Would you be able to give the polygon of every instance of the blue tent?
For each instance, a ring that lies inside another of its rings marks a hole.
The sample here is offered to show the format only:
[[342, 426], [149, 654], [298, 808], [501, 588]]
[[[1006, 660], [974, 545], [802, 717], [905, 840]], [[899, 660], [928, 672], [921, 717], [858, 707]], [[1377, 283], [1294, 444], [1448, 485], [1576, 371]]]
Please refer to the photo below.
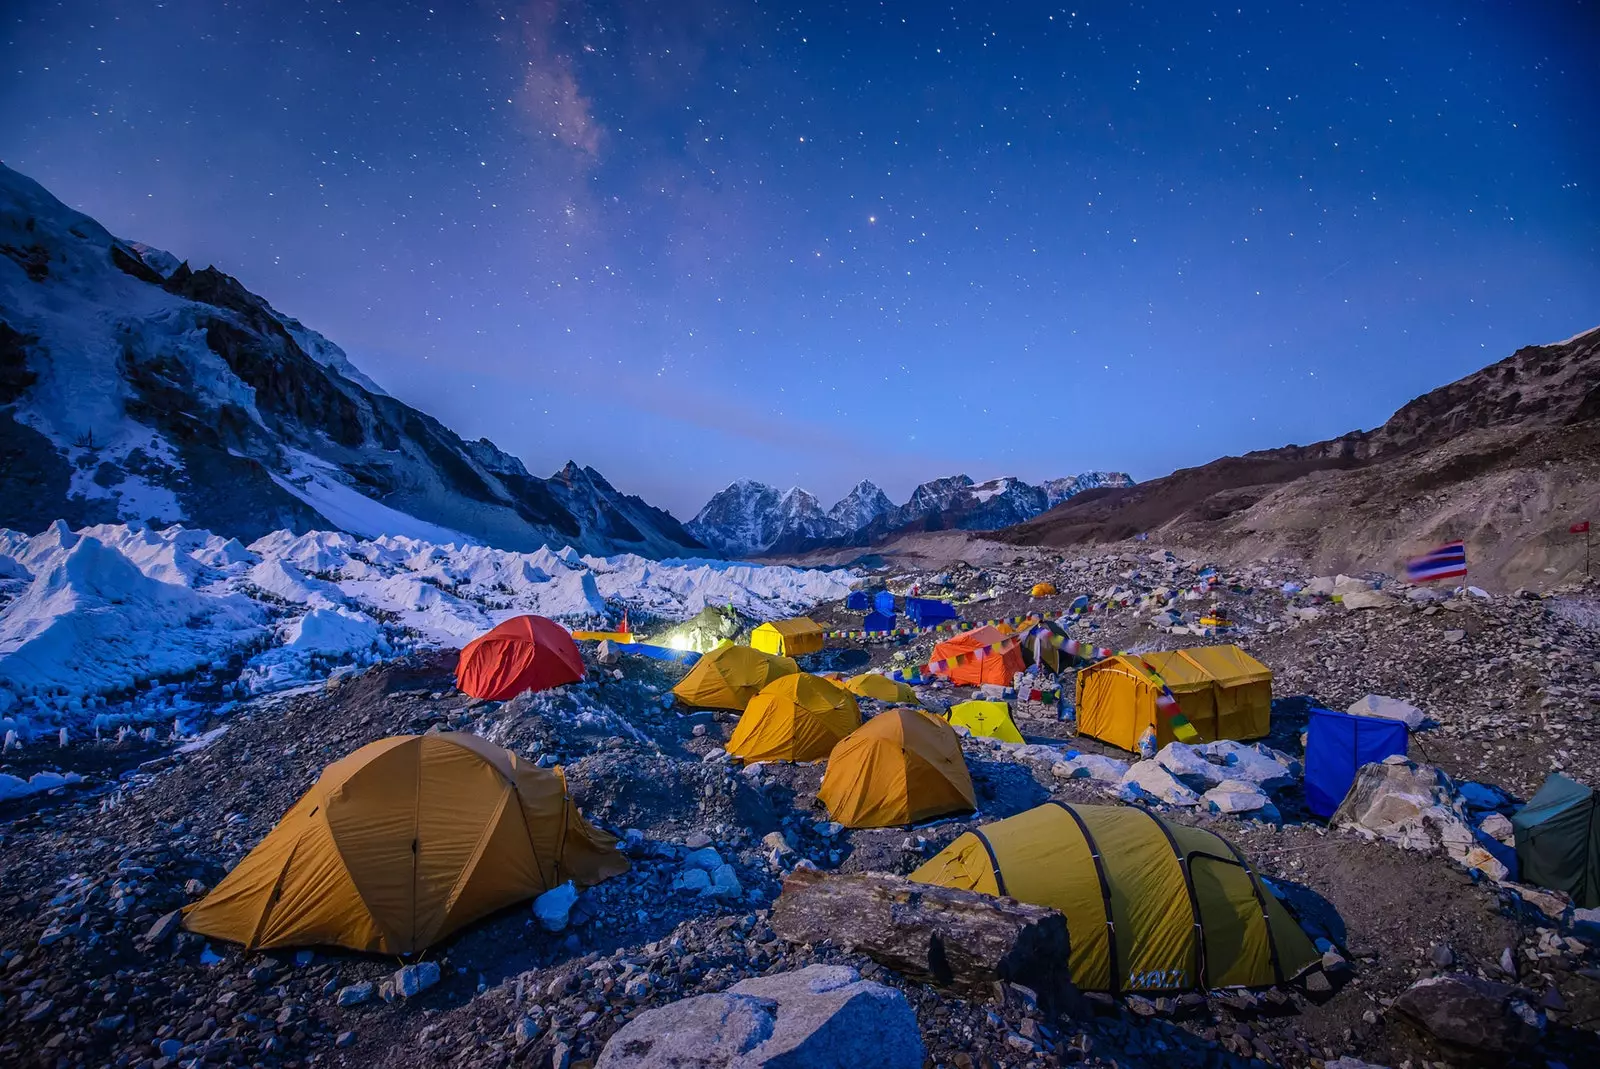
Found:
[[895, 619], [893, 615], [877, 612], [872, 612], [865, 617], [863, 624], [863, 631], [888, 631], [895, 628]]
[[895, 595], [887, 591], [880, 591], [874, 596], [873, 607], [877, 612], [892, 616], [896, 613]]
[[1345, 797], [1361, 765], [1378, 762], [1392, 755], [1406, 755], [1408, 746], [1408, 730], [1404, 722], [1371, 717], [1363, 717], [1314, 707], [1309, 710], [1304, 778], [1307, 803], [1312, 812], [1324, 818], [1331, 816]]
[[851, 591], [845, 599], [845, 608], [850, 611], [867, 611], [871, 603], [867, 593], [863, 591]]
[[907, 597], [905, 601], [905, 612], [915, 626], [922, 627], [931, 626], [945, 621], [957, 619], [957, 614], [953, 606], [945, 602], [937, 600]]

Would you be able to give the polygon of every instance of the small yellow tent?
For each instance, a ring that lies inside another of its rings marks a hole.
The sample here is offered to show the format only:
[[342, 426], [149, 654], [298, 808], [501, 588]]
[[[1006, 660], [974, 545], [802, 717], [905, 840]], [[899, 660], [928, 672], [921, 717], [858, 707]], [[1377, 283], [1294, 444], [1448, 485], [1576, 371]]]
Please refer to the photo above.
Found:
[[1172, 651], [1113, 656], [1082, 669], [1077, 676], [1076, 702], [1079, 732], [1132, 751], [1146, 729], [1154, 724], [1158, 748], [1174, 740], [1169, 718], [1158, 716], [1155, 703], [1162, 690], [1145, 666], [1153, 668], [1171, 689], [1183, 714], [1204, 740], [1261, 738], [1269, 733], [1272, 672], [1235, 645], [1219, 645]]
[[754, 649], [770, 654], [793, 657], [820, 651], [823, 647], [823, 628], [807, 616], [761, 624], [751, 631], [751, 645]]
[[570, 881], [587, 886], [629, 869], [613, 838], [588, 824], [570, 801], [561, 771], [527, 766], [514, 754], [469, 733], [390, 737], [367, 745], [331, 765], [268, 834], [206, 897], [186, 909], [184, 922], [189, 931], [258, 948], [329, 944], [389, 955], [421, 951], [477, 918]]
[[1069, 927], [1071, 980], [1082, 989], [1119, 993], [1269, 985], [1293, 978], [1321, 958], [1310, 939], [1234, 848], [1214, 833], [1166, 821], [1139, 807], [1050, 803], [967, 833], [911, 874], [911, 880], [1005, 896], [1062, 911]]
[[813, 675], [800, 673], [778, 678], [750, 700], [732, 734], [726, 748], [729, 754], [746, 761], [812, 761], [828, 757], [833, 747], [861, 725], [860, 711], [854, 696], [836, 684]]
[[1057, 594], [1057, 589], [1051, 582], [1046, 581], [1035, 584], [1029, 593], [1033, 597], [1039, 597], [1052, 596]]
[[949, 709], [948, 721], [952, 727], [966, 727], [973, 735], [995, 738], [1003, 742], [1020, 743], [1024, 741], [1011, 717], [1007, 703], [1003, 701], [984, 701], [975, 700], [956, 704]]
[[955, 732], [942, 720], [922, 710], [895, 707], [871, 719], [833, 749], [817, 796], [834, 820], [854, 828], [912, 824], [948, 814], [973, 810], [976, 804], [971, 779]]
[[906, 683], [894, 680], [880, 673], [869, 672], [852, 677], [844, 683], [847, 689], [859, 697], [867, 697], [879, 700], [909, 703], [917, 703], [918, 699], [914, 690]]
[[760, 690], [773, 680], [797, 672], [797, 667], [793, 659], [765, 654], [747, 647], [730, 645], [720, 647], [702, 656], [699, 660], [673, 689], [674, 695], [687, 705], [704, 708], [718, 708], [741, 711]]

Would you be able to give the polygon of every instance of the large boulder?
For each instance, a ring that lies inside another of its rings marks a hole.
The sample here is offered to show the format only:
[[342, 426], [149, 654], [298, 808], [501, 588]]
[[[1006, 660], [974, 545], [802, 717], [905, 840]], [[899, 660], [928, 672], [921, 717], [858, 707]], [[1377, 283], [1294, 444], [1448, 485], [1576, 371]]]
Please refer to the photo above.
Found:
[[1195, 806], [1199, 804], [1199, 795], [1181, 782], [1159, 763], [1153, 759], [1138, 762], [1130, 766], [1119, 782], [1118, 795], [1127, 801], [1156, 801], [1178, 806]]
[[1425, 714], [1417, 707], [1395, 698], [1372, 694], [1368, 694], [1350, 706], [1347, 710], [1348, 715], [1379, 718], [1403, 721], [1411, 731], [1419, 730], [1425, 719]]
[[1496, 875], [1469, 822], [1467, 811], [1449, 776], [1438, 769], [1397, 755], [1361, 767], [1346, 797], [1330, 819], [1331, 825], [1398, 844], [1405, 848], [1427, 852], [1442, 850], [1455, 861]]
[[1088, 779], [1102, 783], [1117, 784], [1129, 768], [1128, 762], [1094, 753], [1080, 753], [1069, 756], [1052, 766], [1051, 773], [1056, 779]]
[[1451, 1048], [1477, 1055], [1514, 1055], [1529, 1048], [1542, 1037], [1546, 1024], [1544, 1016], [1515, 987], [1462, 974], [1450, 974], [1422, 979], [1395, 999], [1393, 1007], [1404, 1019]]
[[901, 993], [885, 985], [861, 979], [853, 967], [813, 965], [801, 970], [741, 981], [723, 993], [692, 997], [644, 1012], [612, 1036], [596, 1063], [596, 1069], [858, 1069], [867, 1065], [896, 1069], [920, 1069], [926, 1057], [914, 1013]]
[[1353, 611], [1371, 609], [1391, 608], [1401, 604], [1397, 599], [1380, 591], [1372, 590], [1359, 590], [1341, 595], [1341, 603], [1346, 611]]
[[1227, 777], [1222, 768], [1209, 761], [1193, 746], [1174, 741], [1161, 748], [1154, 757], [1156, 762], [1182, 784], [1194, 791], [1201, 792], [1219, 784]]
[[1200, 796], [1200, 804], [1210, 812], [1228, 815], [1250, 814], [1275, 822], [1279, 817], [1279, 813], [1269, 797], [1254, 784], [1236, 780], [1225, 780]]

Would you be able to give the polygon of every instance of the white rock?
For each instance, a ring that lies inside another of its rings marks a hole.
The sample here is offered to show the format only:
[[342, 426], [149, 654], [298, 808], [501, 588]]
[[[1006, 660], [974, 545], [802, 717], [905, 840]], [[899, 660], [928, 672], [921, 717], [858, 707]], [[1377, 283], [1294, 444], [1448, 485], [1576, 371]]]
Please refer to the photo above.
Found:
[[1507, 846], [1514, 846], [1514, 829], [1511, 821], [1502, 814], [1495, 812], [1489, 812], [1481, 819], [1478, 826], [1480, 832]]
[[1222, 778], [1245, 781], [1264, 791], [1271, 792], [1289, 787], [1301, 777], [1303, 770], [1301, 763], [1287, 754], [1260, 743], [1245, 743], [1226, 739], [1202, 744], [1194, 749], [1203, 757], [1220, 765]]
[[1179, 806], [1194, 806], [1199, 804], [1199, 796], [1192, 790], [1180, 782], [1167, 770], [1154, 760], [1145, 760], [1133, 764], [1119, 781], [1119, 795], [1129, 801], [1136, 801], [1143, 797]]
[[440, 967], [436, 961], [425, 961], [402, 967], [394, 973], [392, 981], [396, 995], [403, 998], [413, 997], [438, 983], [440, 976]]
[[1379, 718], [1402, 721], [1413, 731], [1420, 728], [1426, 716], [1419, 708], [1398, 699], [1374, 694], [1369, 694], [1354, 703], [1346, 710], [1349, 715]]
[[1082, 753], [1069, 757], [1051, 767], [1052, 775], [1059, 779], [1089, 779], [1103, 783], [1118, 783], [1129, 768], [1128, 762], [1093, 753]]
[[708, 892], [712, 885], [711, 875], [703, 869], [697, 868], [685, 868], [679, 870], [674, 876], [672, 883], [672, 890], [677, 891], [704, 894]]
[[1235, 814], [1259, 811], [1271, 805], [1270, 797], [1253, 784], [1237, 780], [1225, 780], [1203, 794], [1199, 803], [1214, 813]]
[[538, 896], [533, 903], [533, 912], [541, 927], [548, 932], [557, 932], [566, 928], [571, 910], [578, 898], [578, 894], [572, 882], [568, 881]]
[[1380, 591], [1370, 590], [1359, 590], [1341, 595], [1341, 603], [1346, 611], [1352, 611], [1372, 609], [1390, 608], [1400, 604], [1396, 599]]
[[1202, 791], [1221, 783], [1227, 777], [1221, 767], [1209, 761], [1194, 747], [1181, 742], [1174, 741], [1162, 748], [1155, 756], [1155, 761], [1186, 786], [1195, 791]]
[[714, 871], [711, 876], [711, 885], [704, 893], [712, 897], [724, 899], [736, 899], [744, 892], [733, 865], [723, 864]]
[[714, 847], [704, 846], [690, 851], [683, 857], [682, 864], [685, 869], [695, 868], [713, 872], [724, 864], [723, 859]]

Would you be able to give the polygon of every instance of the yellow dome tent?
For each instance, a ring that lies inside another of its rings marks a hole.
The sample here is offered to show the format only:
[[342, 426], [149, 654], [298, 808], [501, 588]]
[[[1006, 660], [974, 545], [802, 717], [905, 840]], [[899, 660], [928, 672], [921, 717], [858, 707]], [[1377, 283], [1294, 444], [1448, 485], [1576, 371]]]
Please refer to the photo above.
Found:
[[842, 687], [814, 675], [799, 673], [776, 679], [750, 700], [726, 747], [728, 753], [747, 762], [768, 761], [810, 761], [826, 758], [834, 746], [862, 724], [856, 699]]
[[1057, 595], [1057, 589], [1052, 583], [1046, 581], [1035, 584], [1030, 591], [1030, 596], [1035, 597], [1041, 597]]
[[954, 705], [949, 709], [948, 722], [953, 727], [965, 727], [975, 736], [992, 737], [1000, 741], [1019, 744], [1025, 742], [1010, 716], [1009, 707], [1005, 701], [987, 701], [973, 700]]
[[887, 676], [876, 672], [868, 672], [853, 677], [844, 682], [844, 686], [852, 693], [860, 697], [866, 697], [884, 701], [915, 703], [919, 701], [915, 692], [908, 684], [891, 679]]
[[974, 792], [957, 735], [943, 720], [918, 709], [895, 708], [875, 716], [833, 748], [817, 795], [834, 820], [853, 828], [905, 825], [976, 808]]
[[1069, 927], [1071, 980], [1082, 989], [1122, 993], [1269, 985], [1291, 979], [1321, 959], [1308, 936], [1232, 845], [1210, 832], [1166, 821], [1139, 806], [1066, 805], [1054, 801], [963, 835], [909, 876], [914, 881], [1005, 896], [1062, 911]]
[[805, 616], [791, 619], [775, 621], [762, 624], [753, 629], [750, 643], [753, 648], [764, 653], [792, 657], [817, 652], [823, 648], [823, 630], [819, 624]]
[[747, 647], [730, 645], [717, 648], [703, 656], [673, 689], [673, 694], [687, 705], [704, 708], [717, 708], [742, 711], [756, 694], [771, 681], [799, 671], [793, 659], [765, 654]]
[[629, 869], [613, 838], [589, 825], [569, 799], [561, 772], [526, 765], [517, 756], [470, 733], [390, 737], [367, 745], [331, 765], [268, 834], [207, 896], [185, 910], [184, 926], [195, 933], [244, 944], [248, 949], [329, 944], [390, 955], [419, 952], [477, 918], [570, 881], [587, 886]]
[[1143, 665], [1151, 666], [1171, 689], [1184, 716], [1204, 740], [1263, 738], [1270, 730], [1272, 671], [1235, 645], [1217, 645], [1180, 650], [1110, 657], [1078, 671], [1076, 686], [1078, 731], [1130, 751], [1136, 748], [1139, 737], [1149, 726], [1155, 726], [1157, 748], [1174, 740], [1169, 718], [1158, 715], [1155, 702], [1162, 690]]

